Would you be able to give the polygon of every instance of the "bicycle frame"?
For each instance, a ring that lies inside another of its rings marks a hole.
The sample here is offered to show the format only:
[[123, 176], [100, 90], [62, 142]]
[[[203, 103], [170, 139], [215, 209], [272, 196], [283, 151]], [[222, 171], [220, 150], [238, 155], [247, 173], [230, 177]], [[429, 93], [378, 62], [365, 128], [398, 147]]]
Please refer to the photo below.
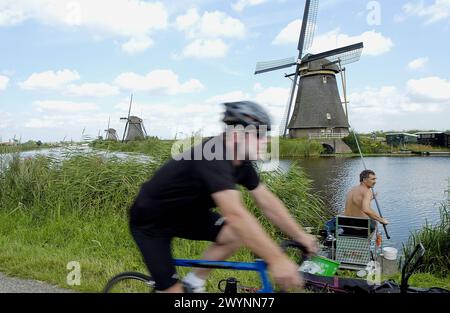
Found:
[[261, 289], [256, 292], [259, 293], [273, 293], [274, 291], [271, 283], [268, 276], [267, 271], [267, 264], [264, 260], [258, 259], [253, 262], [240, 262], [218, 261], [199, 260], [177, 259], [172, 259], [175, 266], [185, 267], [200, 268], [228, 269], [233, 270], [253, 271], [258, 272], [263, 285]]

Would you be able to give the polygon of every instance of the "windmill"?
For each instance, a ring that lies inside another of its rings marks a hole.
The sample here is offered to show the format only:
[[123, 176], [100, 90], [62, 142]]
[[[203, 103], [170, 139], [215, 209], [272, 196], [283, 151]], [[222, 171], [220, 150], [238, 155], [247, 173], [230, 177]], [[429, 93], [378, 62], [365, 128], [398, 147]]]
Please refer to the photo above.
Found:
[[108, 122], [108, 126], [106, 130], [104, 131], [106, 132], [105, 136], [105, 140], [119, 141], [118, 136], [116, 130], [112, 128], [110, 128], [110, 118], [109, 116]]
[[130, 141], [138, 139], [142, 139], [146, 137], [147, 133], [143, 124], [143, 120], [140, 118], [136, 116], [130, 116], [133, 97], [133, 95], [131, 95], [130, 103], [129, 107], [128, 116], [126, 117], [120, 118], [120, 120], [126, 120], [126, 123], [124, 132], [122, 142], [126, 141]]
[[[306, 0], [298, 47], [298, 57], [266, 62], [259, 62], [256, 66], [255, 75], [295, 66], [295, 73], [284, 76], [292, 79], [291, 92], [280, 127], [280, 135], [286, 137], [288, 129], [291, 138], [320, 138], [325, 134], [333, 134], [338, 138], [346, 137], [349, 133], [348, 110], [344, 112], [342, 104], [347, 108], [345, 69], [341, 66], [358, 61], [362, 53], [363, 42], [316, 54], [306, 53], [312, 45], [316, 24], [319, 0]], [[342, 102], [339, 94], [336, 77], [340, 72], [344, 91], [344, 102]], [[291, 117], [291, 110], [294, 102], [296, 104]], [[296, 98], [293, 97], [297, 90]]]

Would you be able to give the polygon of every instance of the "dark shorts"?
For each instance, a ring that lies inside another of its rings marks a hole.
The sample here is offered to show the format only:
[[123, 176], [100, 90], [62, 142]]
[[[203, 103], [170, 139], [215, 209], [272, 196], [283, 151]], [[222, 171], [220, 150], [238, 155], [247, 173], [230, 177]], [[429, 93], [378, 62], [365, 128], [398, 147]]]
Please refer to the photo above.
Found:
[[185, 217], [181, 220], [174, 220], [173, 224], [167, 223], [160, 225], [149, 225], [137, 226], [130, 223], [130, 227], [131, 233], [141, 252], [147, 267], [155, 282], [155, 288], [158, 290], [164, 290], [174, 285], [178, 280], [175, 267], [172, 262], [171, 242], [173, 237], [195, 240], [215, 242], [219, 233], [224, 225], [224, 221], [223, 217], [216, 213], [208, 211], [201, 214]]

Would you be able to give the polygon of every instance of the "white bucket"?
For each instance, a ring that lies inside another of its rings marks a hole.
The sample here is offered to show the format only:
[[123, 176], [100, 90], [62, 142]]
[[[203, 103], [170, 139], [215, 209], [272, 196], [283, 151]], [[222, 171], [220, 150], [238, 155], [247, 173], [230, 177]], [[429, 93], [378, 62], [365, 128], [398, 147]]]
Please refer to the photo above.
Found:
[[387, 247], [383, 248], [383, 254], [385, 259], [390, 260], [396, 260], [397, 258], [398, 250], [396, 248], [390, 247]]

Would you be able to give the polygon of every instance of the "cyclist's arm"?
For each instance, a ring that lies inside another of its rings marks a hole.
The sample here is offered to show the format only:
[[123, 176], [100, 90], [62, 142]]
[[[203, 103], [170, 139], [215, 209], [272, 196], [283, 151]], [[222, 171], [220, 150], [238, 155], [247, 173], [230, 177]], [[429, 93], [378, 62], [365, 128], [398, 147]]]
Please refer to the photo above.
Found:
[[226, 190], [214, 193], [213, 192], [212, 197], [217, 205], [222, 214], [225, 218], [227, 224], [236, 232], [243, 243], [246, 246], [257, 255], [265, 260], [268, 264], [272, 264], [285, 257], [285, 256], [281, 249], [268, 235], [263, 229], [257, 220], [245, 207], [241, 199], [240, 192], [236, 190]]
[[264, 184], [259, 184], [257, 188], [251, 191], [250, 192], [255, 201], [257, 205], [263, 212], [266, 217], [284, 233], [291, 238], [297, 241], [302, 243], [306, 238], [311, 236], [302, 230], [301, 226], [296, 222], [282, 202], [282, 201], [269, 190], [267, 188]]

